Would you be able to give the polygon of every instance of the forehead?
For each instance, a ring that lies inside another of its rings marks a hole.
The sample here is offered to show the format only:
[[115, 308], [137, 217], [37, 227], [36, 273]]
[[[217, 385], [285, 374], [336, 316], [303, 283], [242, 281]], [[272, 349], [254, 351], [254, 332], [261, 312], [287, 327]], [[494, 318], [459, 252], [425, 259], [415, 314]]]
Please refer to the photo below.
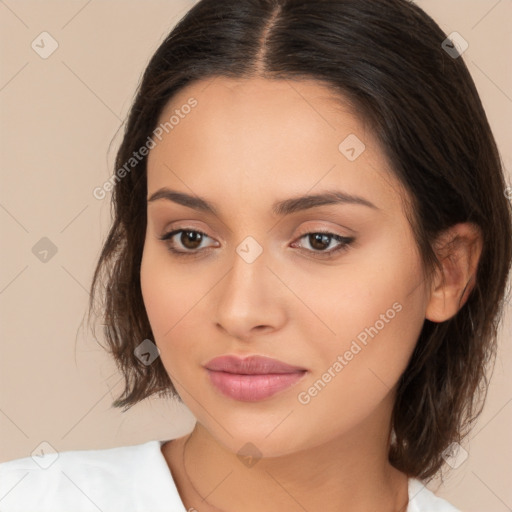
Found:
[[[323, 83], [312, 80], [269, 80], [260, 78], [238, 79], [216, 77], [193, 83], [181, 90], [168, 102], [158, 121], [160, 126], [168, 124], [155, 148], [150, 151], [148, 163], [148, 191], [165, 186], [184, 185], [201, 196], [209, 196], [208, 191], [223, 189], [225, 198], [231, 193], [243, 194], [243, 190], [259, 190], [275, 188], [272, 195], [277, 197], [303, 193], [315, 187], [319, 189], [336, 187], [355, 194], [365, 193], [376, 202], [390, 201], [396, 203], [402, 193], [374, 136], [345, 99]], [[168, 121], [174, 119], [171, 127]]]
[[[288, 128], [293, 135], [303, 134], [304, 137], [311, 137], [324, 131], [341, 129], [343, 125], [356, 127], [360, 133], [365, 129], [358, 118], [352, 114], [347, 100], [343, 99], [324, 83], [313, 80], [270, 80], [261, 78], [235, 79], [224, 77], [215, 77], [193, 83], [178, 92], [167, 104], [160, 117], [159, 122], [163, 123], [192, 98], [197, 99], [198, 105], [193, 112], [201, 111], [201, 125], [212, 119], [244, 123], [244, 133], [253, 133], [257, 131], [260, 136], [271, 133], [275, 127]], [[301, 121], [303, 125], [297, 126], [296, 121]], [[212, 128], [205, 123], [205, 128]]]

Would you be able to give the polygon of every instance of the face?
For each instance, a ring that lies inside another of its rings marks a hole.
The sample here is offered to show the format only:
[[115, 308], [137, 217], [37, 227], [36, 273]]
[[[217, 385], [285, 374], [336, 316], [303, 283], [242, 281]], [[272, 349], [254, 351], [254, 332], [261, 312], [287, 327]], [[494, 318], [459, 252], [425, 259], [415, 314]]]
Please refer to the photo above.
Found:
[[[406, 367], [424, 322], [427, 299], [419, 253], [403, 209], [403, 193], [369, 128], [349, 110], [341, 97], [334, 97], [320, 82], [308, 81], [233, 80], [219, 77], [212, 81], [197, 82], [180, 91], [161, 114], [161, 124], [175, 116], [166, 130], [160, 130], [148, 157], [148, 222], [141, 269], [141, 284], [145, 306], [163, 364], [184, 403], [212, 436], [234, 452], [250, 440], [265, 456], [277, 456], [312, 447], [355, 431], [367, 431], [391, 410], [396, 383]], [[232, 375], [207, 370], [205, 366], [214, 358], [225, 355], [269, 357], [300, 369], [276, 376], [275, 369], [253, 370], [265, 376]], [[199, 207], [184, 195], [207, 202], [212, 211]], [[327, 198], [289, 202], [302, 196], [318, 196], [331, 193]]]

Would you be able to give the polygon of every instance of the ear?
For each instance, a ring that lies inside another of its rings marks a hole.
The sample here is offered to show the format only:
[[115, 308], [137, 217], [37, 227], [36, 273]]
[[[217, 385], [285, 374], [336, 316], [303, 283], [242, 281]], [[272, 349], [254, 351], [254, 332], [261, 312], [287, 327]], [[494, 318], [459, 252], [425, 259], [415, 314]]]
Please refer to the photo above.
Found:
[[425, 317], [433, 322], [442, 322], [454, 316], [465, 303], [476, 282], [476, 272], [483, 245], [483, 238], [481, 230], [478, 226], [472, 223], [460, 223], [450, 228], [441, 234], [434, 245], [439, 260], [442, 266], [442, 273], [437, 270], [432, 284], [430, 296], [426, 310]]

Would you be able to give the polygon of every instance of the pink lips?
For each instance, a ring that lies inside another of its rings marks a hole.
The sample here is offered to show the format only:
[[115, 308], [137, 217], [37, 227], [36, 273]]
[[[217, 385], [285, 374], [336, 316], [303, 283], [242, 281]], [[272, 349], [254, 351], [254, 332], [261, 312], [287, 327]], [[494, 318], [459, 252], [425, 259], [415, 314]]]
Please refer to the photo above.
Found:
[[269, 397], [291, 386], [303, 378], [308, 370], [296, 366], [292, 366], [277, 360], [261, 356], [253, 356], [242, 358], [232, 355], [216, 357], [204, 365], [208, 372], [212, 384], [223, 394], [236, 400], [245, 401], [258, 401]]

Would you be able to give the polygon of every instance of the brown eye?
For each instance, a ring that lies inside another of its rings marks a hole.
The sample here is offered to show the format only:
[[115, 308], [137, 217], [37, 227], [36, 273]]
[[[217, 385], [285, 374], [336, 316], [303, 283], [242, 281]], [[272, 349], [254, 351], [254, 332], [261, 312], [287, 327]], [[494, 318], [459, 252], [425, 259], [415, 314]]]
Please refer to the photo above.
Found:
[[[313, 254], [317, 257], [324, 258], [330, 258], [340, 251], [344, 251], [348, 250], [355, 239], [352, 237], [346, 237], [328, 232], [311, 232], [305, 233], [298, 240], [306, 239], [310, 248], [299, 247], [304, 251]], [[329, 249], [333, 241], [335, 242], [334, 246]], [[294, 246], [298, 245], [297, 241], [293, 245]]]
[[209, 236], [202, 232], [190, 229], [178, 229], [163, 235], [159, 240], [166, 241], [169, 251], [178, 255], [195, 255], [204, 250], [201, 247], [202, 242], [207, 239], [211, 239]]
[[193, 231], [182, 231], [180, 238], [180, 242], [185, 248], [193, 250], [198, 248], [200, 245], [202, 240], [203, 234], [199, 232]]
[[316, 250], [322, 251], [329, 247], [330, 243], [332, 237], [328, 235], [321, 233], [313, 233], [308, 235], [309, 241], [311, 246]]

